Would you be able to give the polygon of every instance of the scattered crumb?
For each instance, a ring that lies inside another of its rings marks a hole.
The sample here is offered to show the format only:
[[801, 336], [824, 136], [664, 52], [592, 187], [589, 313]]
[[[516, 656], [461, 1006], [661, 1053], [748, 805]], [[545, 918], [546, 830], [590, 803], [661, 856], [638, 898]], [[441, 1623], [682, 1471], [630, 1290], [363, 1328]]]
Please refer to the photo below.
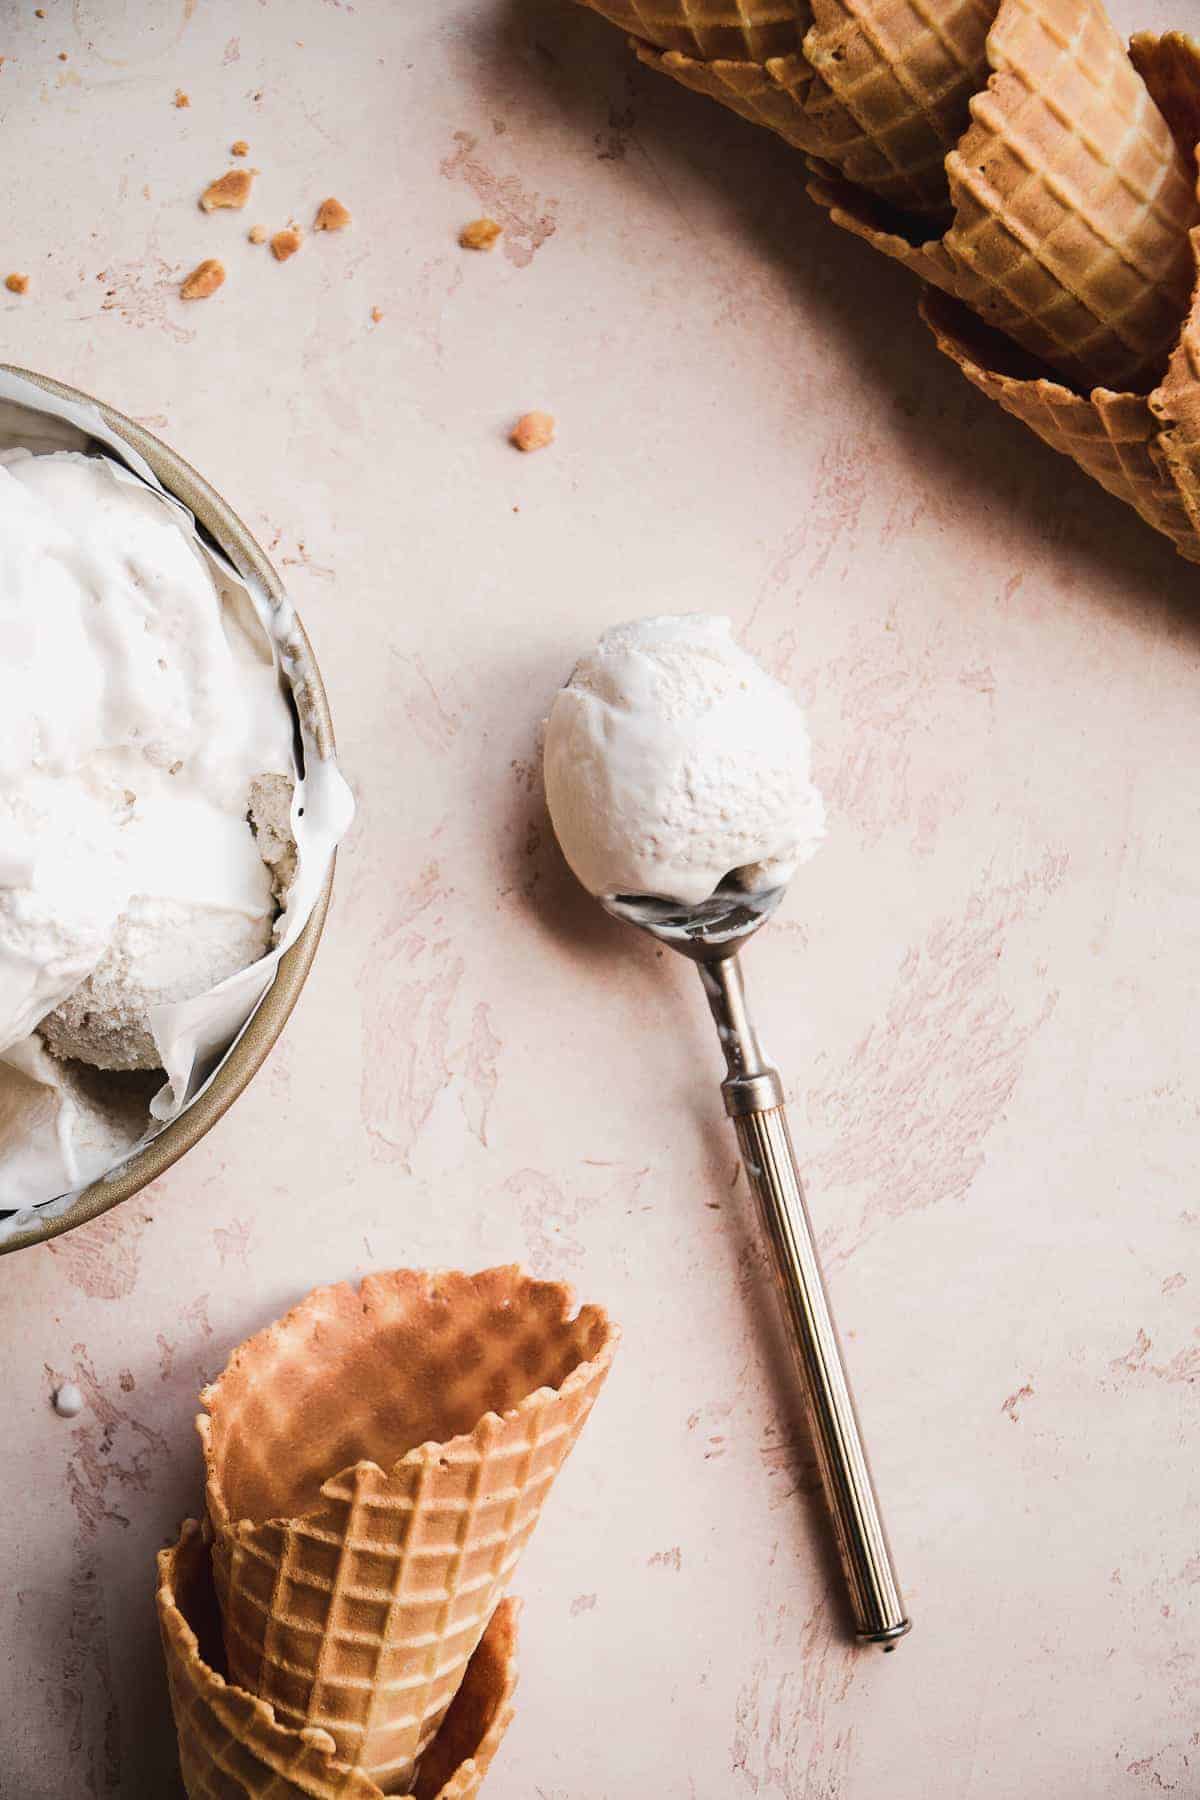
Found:
[[238, 157], [244, 157], [248, 154], [249, 148], [248, 142], [243, 139], [237, 139], [231, 146], [231, 154]]
[[472, 250], [483, 251], [490, 251], [502, 234], [503, 227], [492, 218], [485, 217], [469, 222], [460, 232], [458, 241], [461, 247]]
[[44, 8], [34, 8], [34, 16], [40, 19], [44, 19], [46, 15]]
[[201, 197], [199, 205], [206, 212], [224, 208], [240, 209], [244, 207], [249, 196], [256, 170], [239, 168], [230, 170], [212, 182]]
[[371, 310], [370, 316], [372, 323], [377, 324], [381, 321], [384, 316], [382, 310], [377, 306], [373, 306]]
[[62, 62], [68, 61], [68, 55], [65, 51], [58, 53], [58, 59]]
[[266, 241], [268, 234], [267, 229], [264, 225], [256, 224], [250, 228], [248, 235], [250, 242], [259, 246]]
[[29, 278], [27, 274], [13, 272], [6, 277], [5, 284], [6, 289], [15, 294], [25, 294], [29, 286]]
[[334, 197], [328, 197], [320, 203], [314, 222], [313, 229], [319, 231], [335, 231], [343, 229], [351, 223], [351, 215], [342, 203]]
[[183, 90], [178, 87], [175, 91], [173, 104], [178, 109], [182, 109], [190, 107], [190, 96]]
[[510, 434], [510, 442], [521, 451], [527, 453], [546, 447], [555, 440], [555, 421], [552, 415], [539, 411], [531, 411], [520, 418]]
[[209, 258], [204, 260], [189, 274], [181, 285], [180, 294], [184, 300], [206, 299], [216, 292], [225, 281], [226, 273], [224, 266], [218, 259]]
[[291, 258], [300, 248], [303, 240], [301, 231], [293, 225], [276, 232], [270, 239], [270, 248], [276, 260], [282, 262]]

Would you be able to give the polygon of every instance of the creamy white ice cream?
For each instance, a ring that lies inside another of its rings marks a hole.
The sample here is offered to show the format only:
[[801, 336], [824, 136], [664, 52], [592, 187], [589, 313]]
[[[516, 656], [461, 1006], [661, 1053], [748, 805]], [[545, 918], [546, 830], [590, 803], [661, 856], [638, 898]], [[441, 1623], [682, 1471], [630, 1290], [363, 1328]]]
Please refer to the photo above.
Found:
[[58, 1194], [64, 1180], [72, 1186], [84, 1184], [104, 1174], [127, 1155], [146, 1129], [149, 1101], [161, 1077], [145, 1073], [115, 1076], [51, 1055], [36, 1032], [0, 1055], [0, 1201], [6, 1207], [37, 1203]]
[[645, 618], [609, 629], [555, 698], [547, 726], [544, 754], [545, 789], [552, 822], [567, 861], [587, 890], [600, 897], [646, 895], [691, 905], [706, 899], [731, 874], [751, 893], [781, 886], [815, 852], [823, 835], [824, 809], [810, 772], [810, 742], [803, 713], [787, 688], [766, 673], [734, 640], [728, 618], [696, 614]]
[[291, 714], [280, 691], [266, 637], [248, 611], [218, 594], [208, 568], [166, 502], [104, 460], [71, 452], [42, 456], [11, 450], [0, 455], [0, 1022], [0, 1054], [25, 1042], [39, 1025], [52, 1049], [110, 1069], [157, 1067], [152, 1010], [159, 1003], [193, 997], [257, 959], [270, 945], [277, 909], [272, 882], [246, 818], [252, 782], [263, 773], [289, 774], [294, 767]]

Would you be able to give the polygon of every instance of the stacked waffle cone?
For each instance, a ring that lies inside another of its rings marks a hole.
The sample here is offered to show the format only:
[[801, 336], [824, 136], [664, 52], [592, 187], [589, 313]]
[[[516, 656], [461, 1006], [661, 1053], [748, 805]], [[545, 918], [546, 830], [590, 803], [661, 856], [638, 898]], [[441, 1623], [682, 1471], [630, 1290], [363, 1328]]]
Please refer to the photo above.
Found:
[[1200, 228], [1196, 152], [1200, 136], [1200, 48], [1179, 33], [1120, 42], [1099, 0], [582, 0], [628, 32], [641, 61], [778, 133], [809, 158], [810, 192], [836, 222], [911, 269], [928, 287], [921, 308], [939, 346], [974, 384], [1135, 509], [1191, 560], [1200, 560]]
[[190, 1800], [281, 1800], [293, 1795], [355, 1800], [410, 1793], [417, 1800], [463, 1800], [476, 1792], [512, 1712], [516, 1612], [503, 1593], [549, 1491], [607, 1375], [618, 1332], [593, 1306], [573, 1312], [569, 1290], [502, 1267], [476, 1276], [402, 1271], [315, 1291], [294, 1311], [240, 1347], [217, 1382], [202, 1394], [207, 1516], [159, 1558], [159, 1612], [184, 1778]]

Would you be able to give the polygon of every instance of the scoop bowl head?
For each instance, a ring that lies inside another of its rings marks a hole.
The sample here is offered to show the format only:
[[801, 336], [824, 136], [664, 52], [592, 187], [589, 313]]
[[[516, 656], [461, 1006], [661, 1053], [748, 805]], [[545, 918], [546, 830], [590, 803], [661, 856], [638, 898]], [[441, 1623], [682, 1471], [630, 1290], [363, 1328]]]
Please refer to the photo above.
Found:
[[774, 914], [787, 889], [782, 885], [760, 892], [749, 892], [731, 875], [704, 901], [690, 906], [658, 897], [642, 895], [619, 895], [602, 897], [601, 903], [611, 916], [640, 929], [684, 956], [701, 963], [722, 960], [737, 953], [743, 943]]

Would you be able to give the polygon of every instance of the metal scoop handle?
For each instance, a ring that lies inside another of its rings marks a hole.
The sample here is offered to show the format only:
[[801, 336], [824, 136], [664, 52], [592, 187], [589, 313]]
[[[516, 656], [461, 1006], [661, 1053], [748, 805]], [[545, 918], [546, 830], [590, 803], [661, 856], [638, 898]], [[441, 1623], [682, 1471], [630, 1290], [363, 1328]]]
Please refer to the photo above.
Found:
[[806, 1399], [821, 1476], [832, 1517], [860, 1641], [879, 1644], [890, 1651], [910, 1627], [896, 1577], [824, 1283], [789, 1132], [779, 1073], [764, 1057], [748, 1015], [740, 967], [736, 954], [698, 965], [730, 1070], [722, 1088], [727, 1112], [734, 1120], [743, 1161], [771, 1253], [774, 1275]]

